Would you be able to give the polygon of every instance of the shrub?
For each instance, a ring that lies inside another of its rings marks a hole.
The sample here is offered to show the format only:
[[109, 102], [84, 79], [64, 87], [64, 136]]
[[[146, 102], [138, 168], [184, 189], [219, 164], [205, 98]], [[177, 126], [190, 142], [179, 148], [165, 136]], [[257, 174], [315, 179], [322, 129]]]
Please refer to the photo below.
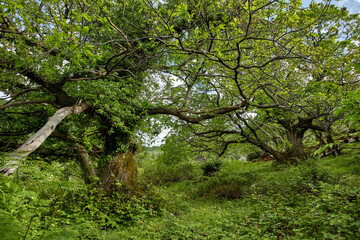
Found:
[[259, 173], [253, 170], [245, 169], [247, 164], [235, 160], [224, 162], [221, 169], [216, 174], [209, 177], [204, 177], [201, 182], [198, 183], [197, 191], [195, 191], [195, 194], [201, 197], [207, 196], [208, 197], [230, 198], [235, 199], [242, 198], [246, 193], [252, 184], [258, 179]]
[[202, 164], [201, 168], [203, 171], [203, 175], [206, 176], [211, 176], [220, 171], [221, 165], [222, 167], [222, 162], [219, 160], [211, 160], [213, 161], [208, 161], [203, 164]]
[[273, 194], [266, 197], [263, 195], [253, 194], [247, 199], [253, 208], [253, 211], [250, 216], [252, 224], [262, 229], [260, 236], [266, 239], [276, 236], [283, 238], [298, 239], [358, 239], [360, 236], [359, 228], [360, 224], [359, 216], [360, 212], [360, 190], [357, 182], [359, 179], [350, 183], [345, 183], [332, 185], [327, 183], [319, 182], [318, 189], [314, 189], [312, 194], [308, 193], [298, 194], [296, 203], [290, 200], [288, 195], [278, 194]]
[[142, 174], [141, 178], [146, 181], [150, 181], [153, 184], [159, 184], [167, 182], [178, 182], [188, 180], [194, 180], [198, 178], [201, 174], [201, 170], [197, 163], [189, 161], [179, 163], [170, 165], [161, 162], [154, 160], [156, 161], [149, 161], [143, 164]]
[[258, 181], [251, 186], [251, 191], [262, 194], [267, 195], [279, 194], [283, 196], [287, 196], [289, 202], [291, 202], [298, 199], [299, 194], [314, 193], [313, 190], [318, 189], [321, 182], [334, 182], [334, 178], [330, 176], [327, 172], [321, 169], [316, 162], [311, 160], [295, 166], [282, 167], [280, 171], [279, 166], [275, 166], [276, 171], [269, 172], [261, 176]]

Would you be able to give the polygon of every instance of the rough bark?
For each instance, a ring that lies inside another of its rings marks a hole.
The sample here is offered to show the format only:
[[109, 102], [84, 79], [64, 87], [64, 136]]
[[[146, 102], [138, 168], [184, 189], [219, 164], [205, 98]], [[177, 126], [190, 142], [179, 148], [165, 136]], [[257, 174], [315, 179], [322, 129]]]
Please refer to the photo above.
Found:
[[44, 103], [53, 105], [54, 107], [58, 107], [54, 102], [46, 100], [32, 100], [28, 101], [22, 101], [10, 103], [6, 103], [6, 104], [0, 106], [1, 111], [3, 109], [9, 108], [14, 106], [23, 105], [33, 104]]
[[98, 183], [98, 187], [105, 190], [110, 190], [115, 182], [119, 182], [123, 184], [128, 186], [132, 186], [136, 183], [137, 173], [137, 168], [136, 163], [134, 158], [134, 154], [132, 148], [128, 152], [122, 153], [116, 153], [114, 157], [111, 161], [107, 166], [100, 179]]
[[55, 112], [53, 116], [49, 118], [46, 124], [26, 141], [26, 142], [17, 149], [8, 155], [9, 160], [0, 171], [0, 173], [6, 176], [13, 174], [18, 168], [21, 163], [29, 154], [33, 152], [49, 137], [51, 133], [55, 131], [55, 129], [60, 122], [67, 116], [72, 115], [78, 114], [88, 109], [88, 105], [85, 103], [80, 103], [72, 107], [66, 107], [62, 108]]
[[246, 137], [249, 143], [251, 143], [255, 145], [274, 158], [277, 163], [284, 164], [297, 164], [301, 160], [306, 160], [306, 154], [304, 150], [302, 142], [305, 131], [305, 129], [300, 129], [295, 127], [293, 128], [287, 129], [286, 136], [288, 141], [290, 142], [291, 146], [281, 151], [271, 147], [263, 141], [251, 137], [243, 133]]

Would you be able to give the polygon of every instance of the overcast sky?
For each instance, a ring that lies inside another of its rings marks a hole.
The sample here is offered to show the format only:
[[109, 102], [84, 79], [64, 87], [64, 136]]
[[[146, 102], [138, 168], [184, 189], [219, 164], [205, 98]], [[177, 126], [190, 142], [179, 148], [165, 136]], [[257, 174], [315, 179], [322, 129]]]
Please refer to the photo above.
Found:
[[[360, 13], [360, 0], [340, 0], [338, 1], [332, 0], [332, 4], [333, 4], [337, 6], [345, 6], [348, 10], [349, 12], [353, 14], [356, 13]], [[308, 6], [312, 1], [313, 0], [303, 0], [303, 4], [304, 6]], [[315, 0], [315, 2], [323, 2], [320, 0]]]

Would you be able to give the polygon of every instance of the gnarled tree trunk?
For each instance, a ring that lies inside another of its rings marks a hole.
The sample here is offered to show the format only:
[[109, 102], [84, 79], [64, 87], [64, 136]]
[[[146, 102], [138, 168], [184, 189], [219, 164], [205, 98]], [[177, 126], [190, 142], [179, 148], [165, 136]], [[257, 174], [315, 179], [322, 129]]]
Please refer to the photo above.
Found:
[[133, 186], [136, 182], [137, 174], [137, 170], [136, 163], [134, 157], [134, 149], [130, 149], [126, 152], [120, 153], [116, 153], [113, 159], [110, 161], [98, 182], [98, 187], [105, 190], [110, 190], [113, 186], [114, 183], [119, 182], [128, 186]]
[[303, 143], [303, 137], [305, 132], [304, 129], [300, 129], [296, 128], [295, 129], [291, 129], [286, 132], [287, 138], [291, 145], [291, 147], [287, 149], [285, 154], [288, 159], [287, 161], [291, 162], [290, 163], [294, 162], [295, 163], [297, 159], [300, 160], [304, 160], [306, 159], [306, 155], [303, 146], [302, 141]]
[[3, 175], [7, 176], [13, 174], [17, 169], [21, 163], [21, 162], [25, 160], [28, 155], [33, 152], [49, 137], [51, 133], [55, 131], [55, 129], [60, 122], [66, 117], [70, 115], [78, 114], [88, 109], [88, 105], [85, 103], [80, 103], [72, 107], [65, 107], [60, 109], [56, 111], [54, 115], [48, 119], [47, 123], [39, 130], [33, 135], [22, 145], [17, 149], [8, 155], [9, 160], [0, 171]]

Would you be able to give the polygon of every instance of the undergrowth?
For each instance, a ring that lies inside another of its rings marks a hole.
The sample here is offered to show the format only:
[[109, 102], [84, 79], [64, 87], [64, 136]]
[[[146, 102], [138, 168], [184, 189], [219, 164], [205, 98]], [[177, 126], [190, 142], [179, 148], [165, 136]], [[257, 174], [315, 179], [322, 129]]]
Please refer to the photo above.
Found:
[[163, 217], [135, 224], [129, 228], [124, 228], [112, 236], [118, 236], [122, 239], [360, 239], [360, 179], [358, 170], [360, 166], [359, 158], [353, 153], [348, 153], [342, 156], [319, 159], [311, 159], [304, 163], [297, 166], [277, 166], [269, 162], [261, 163], [242, 163], [238, 161], [225, 161], [220, 170], [210, 176], [203, 176], [199, 179], [165, 184], [167, 194], [181, 198], [178, 202], [187, 202], [186, 210], [169, 209]]
[[[172, 165], [161, 165], [151, 173], [147, 167], [154, 167], [157, 163], [151, 162], [142, 165], [142, 179], [147, 175], [157, 186], [141, 183], [131, 189], [118, 185], [116, 190], [111, 194], [106, 194], [95, 189], [89, 188], [84, 185], [74, 163], [48, 163], [33, 160], [16, 175], [11, 177], [0, 177], [0, 233], [1, 239], [229, 239], [360, 239], [360, 159], [353, 151], [341, 156], [310, 160], [296, 166], [277, 166], [269, 162], [245, 163], [233, 160], [224, 161], [217, 169], [208, 175], [201, 170], [201, 165], [187, 162], [188, 177], [180, 178], [170, 178], [170, 173], [157, 177], [155, 173], [165, 173]], [[180, 161], [175, 166], [182, 166]], [[177, 176], [182, 175], [174, 170]]]
[[161, 214], [166, 205], [166, 201], [154, 188], [147, 184], [141, 183], [130, 189], [119, 184], [111, 194], [103, 192], [97, 189], [85, 186], [77, 176], [69, 176], [67, 168], [71, 166], [32, 161], [28, 166], [19, 171], [17, 175], [10, 177], [0, 176], [0, 186], [2, 197], [0, 203], [0, 239], [101, 239], [107, 231], [112, 231], [120, 226], [125, 225]]

